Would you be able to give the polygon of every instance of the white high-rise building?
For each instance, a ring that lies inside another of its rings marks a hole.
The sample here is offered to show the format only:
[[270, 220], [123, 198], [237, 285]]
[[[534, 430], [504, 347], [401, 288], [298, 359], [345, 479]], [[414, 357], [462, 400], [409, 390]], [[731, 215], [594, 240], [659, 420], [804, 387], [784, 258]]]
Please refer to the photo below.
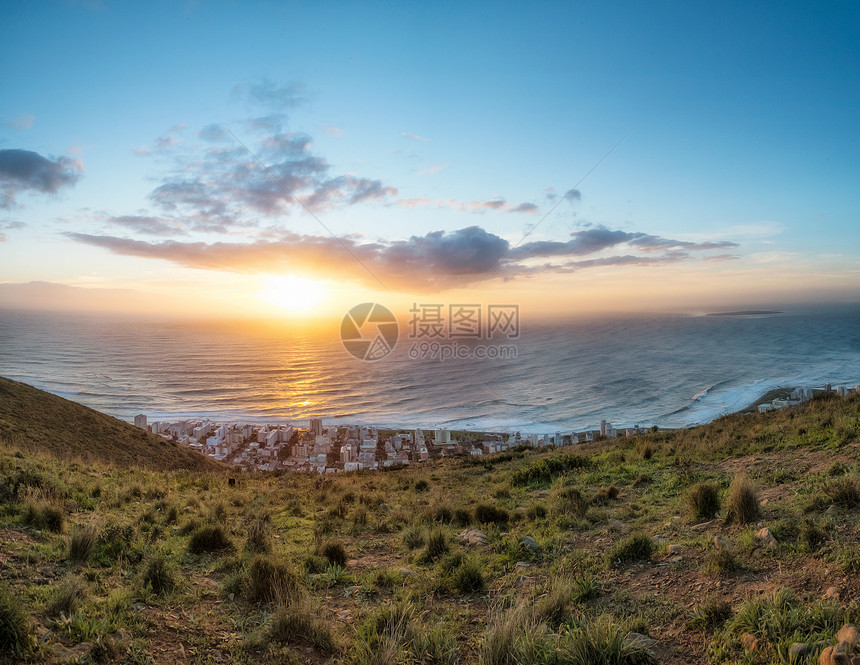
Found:
[[316, 418], [310, 418], [310, 428], [314, 433], [314, 434], [318, 435], [322, 434], [322, 419]]
[[147, 416], [143, 414], [139, 414], [134, 417], [134, 425], [142, 429], [147, 429]]

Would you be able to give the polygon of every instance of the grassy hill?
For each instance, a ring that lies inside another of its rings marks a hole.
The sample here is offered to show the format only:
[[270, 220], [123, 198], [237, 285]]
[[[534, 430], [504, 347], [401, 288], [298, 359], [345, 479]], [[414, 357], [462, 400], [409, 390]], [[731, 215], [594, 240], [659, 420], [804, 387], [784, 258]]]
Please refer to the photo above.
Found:
[[860, 400], [830, 398], [774, 413], [726, 417], [704, 427], [553, 450], [521, 449], [479, 459], [447, 459], [390, 471], [329, 475], [240, 474], [234, 487], [220, 474], [189, 471], [132, 471], [112, 466], [59, 461], [0, 442], [0, 661], [17, 650], [24, 662], [408, 664], [555, 665], [617, 663], [789, 663], [806, 651], [809, 664], [851, 631], [840, 631], [860, 610]]
[[72, 459], [110, 463], [123, 467], [139, 467], [154, 470], [184, 469], [215, 470], [222, 468], [220, 464], [186, 448], [72, 401], [45, 392], [23, 383], [0, 377], [0, 440], [13, 443], [21, 448], [49, 453], [63, 459]]

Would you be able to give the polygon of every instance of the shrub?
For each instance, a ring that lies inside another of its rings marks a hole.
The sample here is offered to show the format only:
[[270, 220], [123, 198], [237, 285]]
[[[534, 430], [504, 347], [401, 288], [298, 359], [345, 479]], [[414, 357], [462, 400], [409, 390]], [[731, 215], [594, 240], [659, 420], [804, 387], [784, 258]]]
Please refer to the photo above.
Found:
[[428, 481], [421, 479], [415, 482], [414, 488], [416, 492], [424, 492], [428, 490], [429, 486]]
[[200, 527], [194, 531], [189, 541], [188, 547], [188, 551], [194, 554], [212, 553], [234, 548], [233, 544], [226, 534], [223, 528], [219, 525], [213, 525], [209, 524]]
[[258, 555], [253, 558], [248, 566], [242, 585], [242, 594], [248, 602], [275, 602], [284, 603], [291, 602], [299, 596], [300, 584], [297, 575], [282, 563], [274, 561], [268, 556]]
[[567, 577], [554, 578], [549, 591], [537, 600], [534, 607], [535, 616], [539, 621], [548, 622], [551, 626], [556, 627], [569, 616], [574, 590], [574, 582]]
[[512, 481], [515, 486], [519, 486], [531, 484], [548, 484], [555, 478], [573, 469], [585, 469], [592, 466], [591, 460], [585, 456], [569, 454], [567, 455], [553, 455], [530, 463], [523, 468], [518, 470], [513, 474]]
[[269, 522], [268, 517], [254, 519], [249, 526], [245, 546], [245, 551], [252, 553], [268, 553], [271, 549], [271, 543], [269, 531]]
[[328, 563], [342, 567], [346, 567], [348, 558], [345, 549], [341, 543], [329, 542], [322, 547], [320, 551], [321, 556], [328, 560]]
[[563, 488], [557, 492], [553, 499], [552, 506], [553, 511], [556, 515], [563, 516], [572, 516], [580, 518], [584, 517], [589, 505], [580, 491], [574, 487], [569, 486]]
[[629, 536], [616, 543], [607, 557], [611, 566], [618, 566], [640, 560], [646, 560], [650, 558], [656, 548], [654, 541], [648, 536], [640, 533]]
[[131, 563], [138, 563], [142, 558], [143, 554], [135, 539], [134, 528], [129, 524], [120, 525], [116, 524], [107, 524], [98, 535], [93, 550], [92, 557], [97, 564], [104, 566], [112, 565], [121, 558]]
[[848, 508], [852, 508], [860, 505], [860, 483], [856, 477], [852, 476], [844, 476], [840, 478], [832, 480], [825, 484], [823, 490], [831, 503]]
[[626, 639], [626, 631], [622, 631], [609, 617], [603, 615], [594, 619], [572, 622], [562, 636], [559, 648], [559, 661], [569, 665], [602, 665], [635, 663], [640, 664], [653, 662], [654, 658], [650, 650], [646, 647], [633, 641]]
[[34, 501], [27, 502], [26, 509], [24, 515], [24, 522], [29, 526], [35, 529], [41, 530], [45, 530], [57, 533], [62, 531], [64, 523], [64, 516], [62, 510], [58, 507], [47, 501]]
[[404, 544], [409, 550], [412, 550], [424, 546], [426, 539], [424, 530], [416, 528], [408, 527], [403, 530], [401, 537]]
[[74, 563], [84, 563], [89, 560], [94, 548], [96, 542], [97, 536], [95, 529], [91, 527], [82, 527], [74, 530], [70, 539], [69, 545], [68, 560]]
[[143, 585], [150, 588], [153, 593], [160, 595], [171, 592], [177, 585], [176, 575], [167, 557], [164, 554], [160, 553], [151, 557], [148, 562], [142, 578]]
[[472, 521], [472, 515], [469, 510], [463, 508], [455, 509], [453, 518], [455, 523], [459, 526], [464, 527], [471, 525]]
[[691, 629], [714, 629], [724, 624], [732, 616], [732, 609], [730, 604], [724, 601], [714, 598], [712, 598], [696, 608], [690, 613], [690, 617], [687, 623], [687, 627]]
[[426, 549], [421, 558], [422, 562], [431, 562], [436, 560], [448, 552], [449, 548], [445, 532], [440, 529], [432, 531], [428, 536]]
[[503, 509], [497, 508], [489, 504], [479, 504], [475, 509], [475, 517], [478, 522], [486, 524], [490, 523], [505, 524], [511, 519], [508, 512]]
[[801, 547], [804, 551], [812, 553], [817, 552], [821, 546], [827, 539], [827, 533], [819, 527], [816, 523], [809, 519], [807, 519], [802, 523], [799, 539]]
[[609, 501], [618, 499], [619, 489], [613, 485], [611, 486], [600, 488], [595, 494], [592, 499], [592, 503], [598, 505], [606, 505]]
[[754, 487], [750, 480], [744, 475], [739, 475], [734, 478], [730, 486], [726, 504], [727, 508], [726, 521], [745, 524], [756, 521], [760, 514], [759, 501]]
[[272, 642], [291, 645], [298, 644], [306, 644], [324, 656], [332, 655], [336, 649], [336, 644], [330, 627], [316, 616], [316, 612], [306, 604], [302, 602], [279, 607], [270, 620], [264, 627], [261, 634], [250, 643], [252, 647], [261, 648]]
[[541, 504], [536, 504], [531, 506], [530, 506], [527, 512], [527, 516], [530, 520], [534, 520], [543, 519], [547, 516], [547, 511], [545, 507]]
[[587, 602], [596, 598], [603, 592], [599, 580], [592, 576], [586, 576], [576, 579], [573, 584], [572, 595], [573, 601], [579, 603]]
[[61, 615], [70, 616], [78, 607], [81, 601], [86, 598], [87, 592], [86, 585], [79, 579], [73, 578], [67, 580], [61, 585], [56, 588], [46, 608], [46, 614], [50, 617], [58, 617]]
[[434, 521], [444, 524], [448, 524], [452, 523], [454, 519], [454, 515], [450, 508], [446, 506], [441, 506], [436, 508], [434, 512], [432, 517]]
[[721, 504], [718, 487], [715, 483], [709, 482], [701, 482], [692, 487], [688, 494], [687, 498], [688, 504], [691, 510], [693, 519], [698, 522], [703, 522], [713, 519], [717, 514], [721, 508]]
[[710, 551], [705, 566], [705, 572], [711, 575], [718, 576], [726, 575], [742, 569], [742, 565], [735, 555], [731, 551], [724, 549]]
[[16, 597], [5, 585], [0, 587], [0, 654], [9, 654], [14, 657], [20, 657], [30, 652], [34, 645], [34, 641], [30, 633], [28, 623]]
[[483, 575], [479, 566], [472, 561], [467, 559], [460, 564], [453, 572], [451, 581], [456, 590], [463, 594], [475, 593], [481, 591], [485, 588], [485, 581]]

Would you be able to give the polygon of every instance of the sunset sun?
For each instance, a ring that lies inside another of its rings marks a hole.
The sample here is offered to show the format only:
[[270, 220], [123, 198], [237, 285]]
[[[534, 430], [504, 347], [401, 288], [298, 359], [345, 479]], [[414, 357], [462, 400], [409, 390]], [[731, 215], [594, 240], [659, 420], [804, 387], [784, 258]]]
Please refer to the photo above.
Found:
[[274, 275], [265, 278], [262, 288], [259, 293], [259, 298], [268, 304], [294, 314], [311, 314], [327, 299], [328, 291], [323, 283], [309, 279], [290, 275]]

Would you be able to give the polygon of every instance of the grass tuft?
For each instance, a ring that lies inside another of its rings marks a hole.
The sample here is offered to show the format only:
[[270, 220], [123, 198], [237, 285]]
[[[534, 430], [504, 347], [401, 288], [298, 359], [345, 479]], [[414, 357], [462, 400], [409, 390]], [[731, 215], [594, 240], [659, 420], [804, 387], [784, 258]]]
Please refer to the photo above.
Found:
[[715, 518], [721, 507], [719, 489], [716, 483], [708, 482], [703, 482], [697, 484], [691, 488], [687, 496], [687, 501], [691, 511], [693, 520], [697, 522], [704, 522]]
[[760, 509], [758, 497], [754, 485], [744, 474], [736, 476], [731, 483], [726, 503], [726, 521], [741, 524], [746, 524], [756, 521], [760, 515]]

